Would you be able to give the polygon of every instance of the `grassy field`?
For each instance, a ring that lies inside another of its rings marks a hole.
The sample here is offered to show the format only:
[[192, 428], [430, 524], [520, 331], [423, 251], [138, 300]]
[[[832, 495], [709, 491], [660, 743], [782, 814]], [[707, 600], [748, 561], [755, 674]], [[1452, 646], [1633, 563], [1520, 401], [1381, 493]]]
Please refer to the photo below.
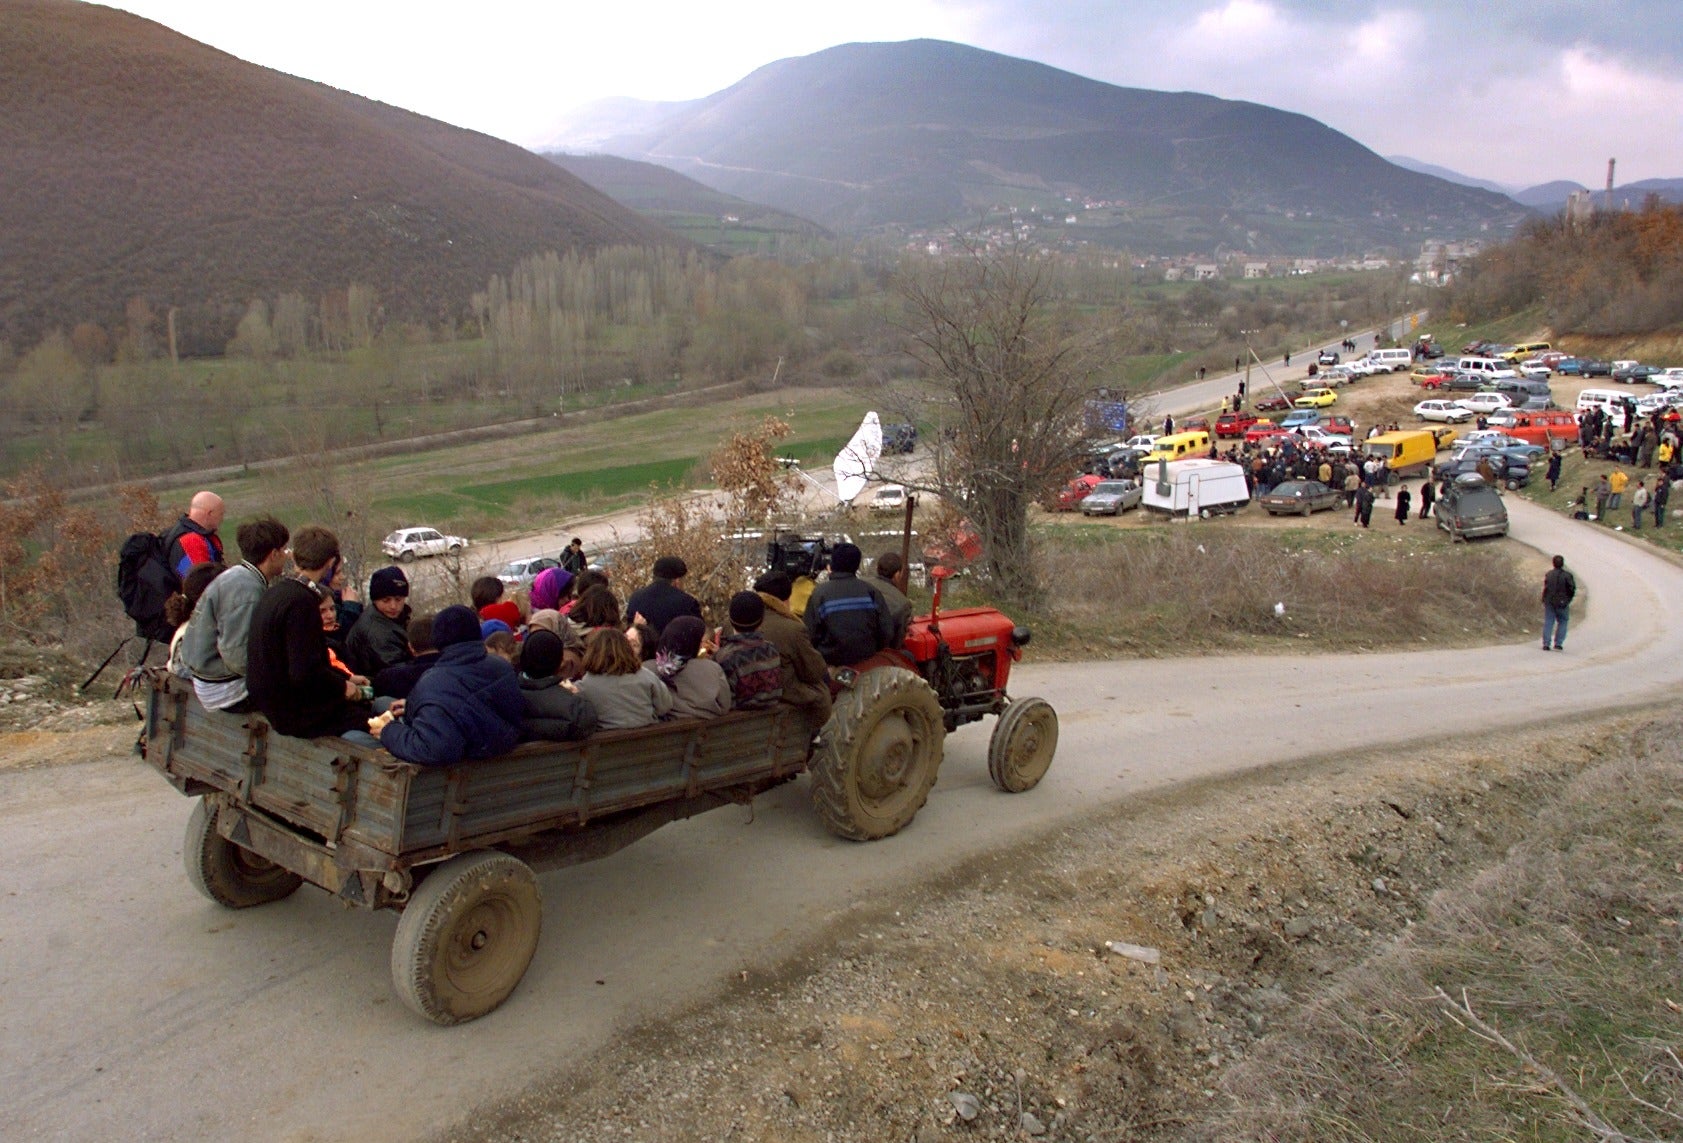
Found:
[[[792, 437], [779, 452], [826, 465], [870, 406], [866, 397], [846, 390], [802, 389], [740, 398], [696, 408], [674, 408], [588, 424], [374, 460], [340, 463], [308, 456], [280, 470], [216, 484], [234, 520], [268, 510], [289, 521], [319, 518], [328, 500], [368, 513], [378, 530], [419, 522], [478, 538], [550, 525], [568, 516], [595, 512], [643, 499], [651, 486], [690, 486], [707, 482], [706, 459], [727, 435], [774, 415], [791, 424]], [[160, 498], [170, 502], [192, 492], [186, 488]]]

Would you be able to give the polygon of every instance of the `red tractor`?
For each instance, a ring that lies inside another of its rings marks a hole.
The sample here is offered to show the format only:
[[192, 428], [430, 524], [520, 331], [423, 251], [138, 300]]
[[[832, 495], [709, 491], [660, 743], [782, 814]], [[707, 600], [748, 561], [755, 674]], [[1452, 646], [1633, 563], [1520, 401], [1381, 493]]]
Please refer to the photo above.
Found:
[[884, 652], [844, 675], [845, 687], [821, 735], [812, 769], [814, 806], [831, 831], [860, 841], [888, 835], [905, 826], [922, 806], [935, 781], [947, 732], [991, 714], [1000, 716], [987, 749], [990, 776], [1000, 789], [1014, 793], [1033, 788], [1049, 769], [1058, 742], [1058, 720], [1054, 708], [1042, 698], [1011, 698], [1006, 694], [1010, 669], [1030, 639], [1030, 632], [991, 607], [940, 612], [944, 583], [954, 572], [942, 566], [931, 570], [936, 590], [929, 615], [912, 619], [903, 653]]

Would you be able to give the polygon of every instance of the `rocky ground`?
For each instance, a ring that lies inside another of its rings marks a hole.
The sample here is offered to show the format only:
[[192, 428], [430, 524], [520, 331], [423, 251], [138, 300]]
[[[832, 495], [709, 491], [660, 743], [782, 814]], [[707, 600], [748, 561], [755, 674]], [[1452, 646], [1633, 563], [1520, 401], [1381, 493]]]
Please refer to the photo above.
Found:
[[446, 1137], [451, 1141], [747, 1139], [864, 1141], [981, 1138], [1162, 1141], [1191, 1137], [1231, 1107], [1224, 1076], [1338, 976], [1406, 936], [1436, 889], [1465, 881], [1500, 857], [1554, 790], [1600, 756], [1609, 737], [1646, 721], [1629, 714], [1592, 727], [1542, 726], [1531, 732], [1352, 756], [1332, 756], [1145, 798], [1020, 849], [999, 853], [837, 920], [830, 931], [814, 933], [806, 956], [745, 971], [729, 993], [682, 1014], [631, 1029], [615, 1047], [536, 1087], [512, 1106], [483, 1110]]

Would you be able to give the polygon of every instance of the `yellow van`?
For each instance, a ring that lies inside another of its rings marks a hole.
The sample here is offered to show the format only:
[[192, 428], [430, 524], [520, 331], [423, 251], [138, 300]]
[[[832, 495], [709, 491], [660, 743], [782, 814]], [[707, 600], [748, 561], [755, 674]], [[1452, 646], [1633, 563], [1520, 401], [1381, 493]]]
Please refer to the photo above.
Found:
[[1394, 474], [1406, 477], [1429, 469], [1438, 451], [1438, 442], [1434, 434], [1427, 430], [1403, 430], [1378, 434], [1367, 439], [1362, 445], [1363, 455], [1381, 459]]
[[1549, 342], [1544, 341], [1519, 343], [1500, 355], [1511, 362], [1517, 363], [1548, 351], [1552, 348]]
[[1211, 438], [1208, 432], [1200, 430], [1192, 430], [1158, 437], [1151, 452], [1139, 460], [1140, 468], [1160, 460], [1175, 461], [1193, 458], [1208, 458], [1211, 446]]

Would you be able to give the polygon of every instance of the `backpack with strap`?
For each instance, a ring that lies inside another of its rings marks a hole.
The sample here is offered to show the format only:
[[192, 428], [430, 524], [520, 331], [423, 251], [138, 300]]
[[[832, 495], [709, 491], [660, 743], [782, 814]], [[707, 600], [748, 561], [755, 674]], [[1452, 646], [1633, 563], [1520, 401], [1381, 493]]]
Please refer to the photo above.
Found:
[[782, 698], [782, 659], [776, 645], [756, 633], [731, 635], [724, 639], [715, 659], [724, 671], [732, 688], [734, 709], [769, 709]]
[[126, 614], [135, 624], [136, 634], [153, 641], [168, 642], [174, 630], [165, 618], [165, 604], [171, 595], [179, 591], [179, 581], [168, 564], [166, 547], [163, 538], [153, 533], [139, 532], [129, 536], [120, 548], [116, 579], [117, 593]]

